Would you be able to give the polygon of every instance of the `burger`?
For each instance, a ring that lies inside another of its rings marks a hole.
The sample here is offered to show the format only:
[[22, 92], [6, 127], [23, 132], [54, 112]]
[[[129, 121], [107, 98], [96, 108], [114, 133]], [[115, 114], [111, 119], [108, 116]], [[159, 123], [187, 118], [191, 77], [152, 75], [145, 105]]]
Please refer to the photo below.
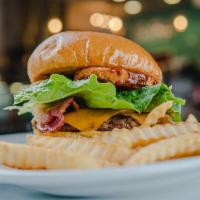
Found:
[[37, 47], [32, 54], [28, 62], [28, 74], [32, 84], [27, 86], [16, 94], [14, 98], [14, 105], [7, 109], [18, 109], [18, 114], [23, 114], [30, 111], [34, 116], [32, 122], [33, 128], [36, 133], [42, 135], [64, 135], [70, 132], [107, 131], [111, 131], [116, 128], [119, 129], [132, 129], [137, 126], [143, 125], [146, 117], [153, 109], [165, 102], [172, 101], [172, 105], [167, 112], [165, 117], [172, 123], [181, 120], [181, 107], [185, 102], [183, 99], [175, 97], [172, 92], [172, 88], [162, 83], [162, 73], [160, 68], [151, 55], [138, 45], [132, 41], [115, 35], [95, 32], [62, 32], [48, 38]]

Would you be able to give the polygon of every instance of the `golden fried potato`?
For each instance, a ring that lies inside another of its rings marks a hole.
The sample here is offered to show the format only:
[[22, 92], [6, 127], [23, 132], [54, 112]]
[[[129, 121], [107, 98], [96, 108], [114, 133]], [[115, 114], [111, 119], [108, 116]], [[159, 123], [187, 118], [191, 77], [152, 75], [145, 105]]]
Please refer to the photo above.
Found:
[[175, 124], [156, 125], [153, 127], [140, 127], [142, 128], [136, 127], [134, 130], [134, 134], [132, 134], [132, 146], [135, 147], [142, 146], [146, 146], [157, 141], [169, 138], [187, 134], [190, 133], [199, 132], [199, 128], [200, 128], [199, 124], [195, 123], [191, 123], [182, 122]]
[[152, 127], [147, 126], [143, 126], [135, 127], [135, 128], [131, 130], [123, 129], [115, 129], [111, 131], [102, 132], [96, 131], [92, 131], [91, 135], [93, 135], [89, 138], [85, 137], [81, 135], [78, 134], [80, 133], [72, 134], [66, 134], [64, 138], [72, 138], [73, 140], [86, 139], [96, 143], [104, 143], [112, 145], [116, 145], [122, 147], [129, 148], [133, 148], [145, 146], [158, 141], [164, 139], [181, 135], [189, 133], [198, 132], [199, 132], [200, 128], [200, 124], [198, 123], [181, 122], [174, 124], [156, 125]]
[[106, 165], [107, 165], [107, 163], [99, 159], [99, 160], [96, 159], [91, 156], [83, 154], [77, 153], [71, 153], [58, 150], [52, 150], [39, 147], [35, 147], [21, 144], [16, 144], [4, 142], [0, 142], [0, 163], [10, 167], [22, 169], [77, 169], [96, 168], [100, 168]]
[[99, 143], [113, 144], [119, 146], [129, 148], [134, 148], [148, 145], [157, 141], [164, 139], [181, 135], [189, 133], [198, 132], [199, 132], [200, 128], [200, 127], [199, 123], [180, 122], [175, 124], [156, 125], [152, 127], [147, 126], [143, 126], [135, 127], [135, 128], [131, 130], [123, 129], [114, 129], [113, 131], [101, 132], [92, 132], [92, 136], [89, 138], [82, 136], [77, 133], [78, 134], [70, 134], [70, 133], [65, 135], [65, 138], [80, 139], [87, 139], [94, 142]]
[[192, 114], [189, 114], [186, 120], [186, 122], [193, 123], [198, 123], [198, 121], [196, 117]]
[[107, 132], [98, 136], [92, 138], [90, 139], [96, 142], [105, 142], [103, 143], [113, 144], [126, 147], [133, 148], [139, 147], [146, 146], [152, 143], [168, 138], [186, 134], [188, 133], [199, 132], [200, 128], [200, 126], [198, 123], [194, 123], [180, 122], [181, 123], [174, 124], [156, 125], [152, 127], [146, 126], [135, 127], [134, 129], [130, 130], [124, 129], [120, 129], [114, 130], [111, 132]]
[[190, 134], [182, 135], [177, 137], [166, 139], [150, 145], [141, 149], [137, 152], [129, 159], [124, 163], [127, 165], [140, 165], [157, 162], [158, 161], [162, 161], [167, 160], [184, 157], [192, 156], [196, 155], [200, 155], [200, 135], [198, 134], [192, 133], [194, 134]]
[[68, 152], [74, 153], [74, 152], [88, 155], [96, 158], [97, 159], [106, 160], [110, 162], [122, 163], [127, 159], [128, 159], [133, 152], [133, 150], [126, 148], [108, 144], [102, 143], [93, 142], [91, 139], [85, 138], [75, 138], [77, 139], [71, 138], [67, 138], [42, 136], [38, 136], [28, 135], [27, 138], [27, 143], [30, 145], [35, 146], [52, 149]]

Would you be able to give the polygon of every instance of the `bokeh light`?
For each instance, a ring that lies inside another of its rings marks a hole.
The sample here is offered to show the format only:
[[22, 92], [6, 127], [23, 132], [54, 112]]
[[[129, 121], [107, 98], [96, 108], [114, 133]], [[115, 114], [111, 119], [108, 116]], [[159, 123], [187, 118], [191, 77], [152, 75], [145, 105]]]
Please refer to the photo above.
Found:
[[191, 0], [192, 3], [194, 7], [199, 9], [200, 7], [200, 0]]
[[171, 5], [177, 4], [181, 2], [181, 0], [164, 0], [165, 3]]
[[61, 31], [62, 31], [63, 26], [62, 21], [58, 18], [53, 18], [49, 20], [48, 23], [48, 28], [49, 32], [53, 33], [57, 33]]
[[131, 14], [139, 14], [142, 10], [142, 6], [141, 2], [137, 1], [127, 1], [124, 5], [124, 9], [126, 13]]
[[90, 17], [90, 23], [92, 26], [104, 29], [109, 29], [113, 32], [117, 32], [121, 30], [123, 26], [123, 22], [122, 19], [116, 16], [109, 15], [101, 13], [93, 13]]
[[90, 21], [91, 25], [95, 27], [99, 27], [103, 25], [104, 21], [104, 18], [102, 14], [98, 13], [95, 13], [90, 16]]
[[115, 2], [125, 2], [127, 0], [112, 0]]
[[15, 94], [23, 88], [25, 86], [20, 82], [14, 82], [10, 85], [10, 89], [9, 87], [11, 93], [14, 95]]
[[118, 17], [114, 17], [109, 21], [108, 26], [109, 27], [111, 31], [116, 32], [121, 30], [123, 26], [123, 24], [122, 20]]
[[187, 29], [188, 25], [188, 21], [186, 17], [183, 15], [179, 15], [177, 16], [173, 19], [173, 23], [174, 29], [178, 32], [183, 32]]

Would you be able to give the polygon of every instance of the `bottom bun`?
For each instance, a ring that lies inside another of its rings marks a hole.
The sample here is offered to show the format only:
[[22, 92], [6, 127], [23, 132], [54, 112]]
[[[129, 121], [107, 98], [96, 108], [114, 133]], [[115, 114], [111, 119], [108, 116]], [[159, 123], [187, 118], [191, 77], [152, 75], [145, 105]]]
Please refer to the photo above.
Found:
[[108, 132], [113, 132], [111, 131], [91, 131], [75, 132], [66, 132], [62, 131], [52, 132], [43, 132], [37, 129], [38, 128], [33, 128], [34, 135], [35, 134], [41, 136], [59, 137], [78, 137], [82, 136], [92, 138], [90, 137], [99, 136], [103, 133]]

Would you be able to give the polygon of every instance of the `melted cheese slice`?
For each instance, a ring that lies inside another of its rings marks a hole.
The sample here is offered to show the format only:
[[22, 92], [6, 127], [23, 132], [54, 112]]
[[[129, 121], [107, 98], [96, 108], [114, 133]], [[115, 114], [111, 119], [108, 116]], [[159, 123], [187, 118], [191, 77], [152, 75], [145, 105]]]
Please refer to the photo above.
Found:
[[147, 115], [142, 114], [138, 114], [130, 110], [121, 110], [103, 109], [80, 109], [77, 111], [71, 112], [64, 115], [64, 122], [72, 126], [81, 131], [94, 131], [98, 129], [103, 123], [107, 121], [112, 117], [119, 114], [123, 114], [123, 115], [132, 117], [135, 120], [140, 124], [143, 124], [145, 120], [146, 116]]

